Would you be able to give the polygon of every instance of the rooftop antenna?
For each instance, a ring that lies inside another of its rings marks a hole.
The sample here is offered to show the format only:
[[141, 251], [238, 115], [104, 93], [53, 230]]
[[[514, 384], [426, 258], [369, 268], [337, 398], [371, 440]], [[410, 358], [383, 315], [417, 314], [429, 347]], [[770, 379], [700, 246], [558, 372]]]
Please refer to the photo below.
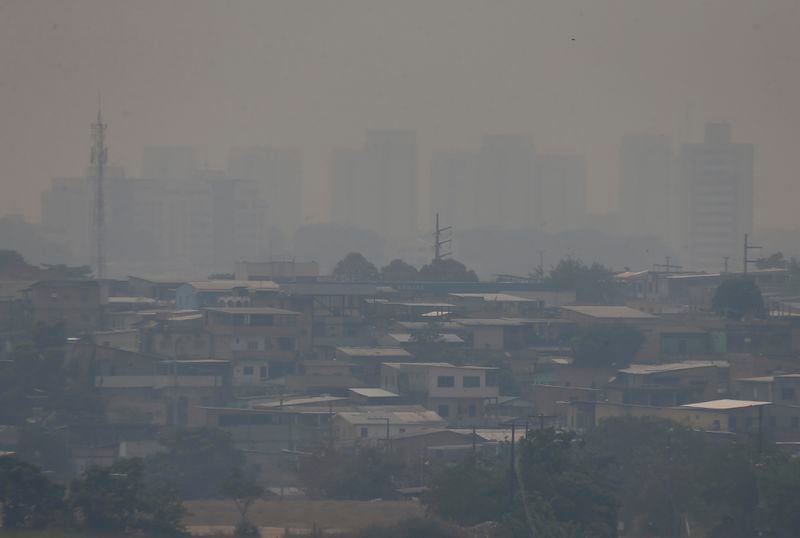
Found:
[[443, 249], [447, 245], [452, 244], [452, 238], [443, 239], [443, 234], [452, 230], [452, 226], [440, 227], [439, 213], [436, 213], [435, 218], [434, 245], [434, 260], [439, 261], [451, 255], [451, 251]]
[[654, 268], [663, 270], [668, 273], [672, 272], [673, 269], [679, 271], [682, 269], [682, 266], [678, 265], [671, 264], [671, 257], [666, 255], [664, 264], [654, 264]]
[[755, 259], [749, 259], [749, 252], [752, 250], [758, 250], [762, 248], [761, 246], [757, 246], [749, 244], [749, 234], [744, 234], [743, 262], [743, 274], [746, 275], [748, 271], [748, 264], [755, 263], [759, 260]]
[[105, 235], [105, 219], [104, 170], [107, 163], [108, 149], [105, 144], [107, 125], [103, 123], [101, 107], [100, 96], [98, 91], [98, 102], [97, 121], [91, 126], [92, 144], [90, 162], [96, 168], [95, 215], [95, 263], [96, 277], [101, 280], [105, 275], [106, 254]]

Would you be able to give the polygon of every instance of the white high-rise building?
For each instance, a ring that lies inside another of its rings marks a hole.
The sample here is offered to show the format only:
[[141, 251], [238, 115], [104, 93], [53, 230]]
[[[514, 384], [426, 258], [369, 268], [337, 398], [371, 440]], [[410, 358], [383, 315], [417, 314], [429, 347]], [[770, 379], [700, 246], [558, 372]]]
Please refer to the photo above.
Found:
[[742, 245], [744, 234], [752, 232], [753, 220], [753, 197], [754, 145], [731, 143], [731, 126], [726, 123], [708, 123], [705, 128], [705, 140], [701, 143], [684, 145], [682, 153], [682, 163], [688, 198], [689, 218], [688, 238], [691, 267], [698, 270], [718, 271], [724, 268], [727, 257], [730, 269], [742, 269]]

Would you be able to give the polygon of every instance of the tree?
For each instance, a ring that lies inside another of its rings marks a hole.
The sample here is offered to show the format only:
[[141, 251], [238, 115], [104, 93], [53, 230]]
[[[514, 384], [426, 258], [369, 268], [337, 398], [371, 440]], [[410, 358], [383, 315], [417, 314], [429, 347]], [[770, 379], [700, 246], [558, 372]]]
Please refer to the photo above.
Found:
[[339, 453], [328, 453], [305, 459], [301, 472], [301, 479], [311, 497], [345, 500], [369, 500], [378, 498], [389, 499], [395, 496], [395, 478], [401, 471], [403, 467], [386, 461], [386, 451], [376, 448], [362, 448], [354, 452], [345, 454]]
[[555, 268], [551, 269], [546, 280], [556, 290], [575, 291], [577, 301], [581, 303], [594, 304], [613, 304], [619, 301], [619, 288], [615, 280], [613, 271], [599, 263], [594, 263], [589, 267], [579, 259], [567, 258], [559, 261]]
[[419, 271], [419, 280], [433, 282], [478, 282], [477, 274], [473, 270], [468, 270], [464, 264], [456, 260], [449, 258], [443, 259], [434, 259], [428, 264], [423, 266]]
[[146, 463], [148, 476], [152, 482], [167, 485], [175, 489], [181, 499], [197, 499], [218, 497], [222, 486], [229, 478], [233, 470], [241, 467], [244, 461], [243, 454], [234, 445], [231, 435], [221, 429], [201, 427], [199, 428], [175, 428], [162, 434], [160, 441], [165, 450], [147, 458]]
[[576, 366], [591, 367], [602, 367], [623, 368], [628, 366], [633, 360], [636, 354], [641, 348], [644, 342], [644, 337], [641, 331], [634, 326], [623, 324], [615, 324], [613, 325], [598, 325], [587, 328], [579, 335], [574, 346], [574, 358]]
[[[232, 472], [230, 477], [223, 483], [222, 489], [222, 493], [233, 500], [236, 507], [240, 515], [240, 523], [243, 528], [248, 527], [247, 513], [253, 503], [264, 495], [264, 489], [259, 483], [244, 476], [241, 470], [237, 468]], [[237, 533], [236, 536], [245, 536], [247, 532], [243, 533]]]
[[381, 269], [381, 279], [384, 281], [404, 282], [417, 280], [418, 276], [418, 270], [413, 266], [400, 259], [394, 259], [387, 265]]
[[376, 267], [370, 262], [361, 253], [350, 253], [337, 263], [333, 271], [333, 275], [337, 280], [350, 281], [374, 282], [379, 280], [379, 273]]
[[0, 456], [0, 505], [2, 505], [2, 523], [4, 529], [42, 528], [51, 526], [64, 520], [65, 514], [65, 506], [63, 498], [63, 488], [52, 483], [45, 477], [40, 468], [10, 456]]
[[507, 473], [494, 464], [472, 456], [462, 462], [444, 469], [434, 477], [431, 491], [423, 498], [423, 502], [430, 511], [448, 520], [464, 525], [473, 525], [487, 521], [500, 521], [508, 510], [510, 503]]
[[785, 258], [783, 253], [781, 251], [774, 253], [769, 256], [756, 260], [755, 264], [757, 269], [786, 269], [789, 263]]
[[712, 300], [712, 308], [720, 316], [737, 321], [749, 316], [762, 317], [765, 313], [764, 301], [759, 288], [753, 279], [746, 277], [734, 277], [726, 279], [717, 287]]
[[70, 504], [77, 513], [80, 520], [89, 531], [120, 532], [145, 531], [149, 536], [175, 537], [188, 535], [180, 522], [185, 512], [178, 498], [168, 490], [161, 487], [148, 487], [145, 482], [144, 465], [140, 459], [122, 459], [105, 468], [94, 466], [86, 470], [79, 478], [72, 481], [70, 489]]
[[800, 461], [781, 458], [764, 467], [760, 474], [759, 480], [761, 485], [763, 513], [762, 521], [765, 527], [763, 536], [778, 538], [788, 538], [800, 536]]

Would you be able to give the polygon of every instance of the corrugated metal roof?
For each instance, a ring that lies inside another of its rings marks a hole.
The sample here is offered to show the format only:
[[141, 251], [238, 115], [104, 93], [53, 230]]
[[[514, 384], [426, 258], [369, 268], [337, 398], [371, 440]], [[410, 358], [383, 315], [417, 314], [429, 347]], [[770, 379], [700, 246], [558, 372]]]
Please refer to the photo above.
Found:
[[583, 315], [597, 318], [618, 319], [656, 319], [656, 317], [648, 313], [625, 306], [604, 306], [589, 305], [585, 306], [563, 306], [562, 309], [574, 312]]
[[627, 368], [619, 370], [622, 373], [634, 375], [646, 375], [699, 368], [716, 367], [724, 368], [729, 366], [728, 361], [685, 361], [681, 362], [660, 364], [632, 364]]
[[[387, 336], [393, 340], [399, 343], [413, 343], [413, 335], [409, 333], [391, 333]], [[457, 335], [449, 333], [443, 333], [438, 335], [443, 343], [462, 343], [465, 341]]]
[[519, 296], [503, 293], [451, 293], [448, 295], [455, 297], [467, 299], [472, 298], [476, 298], [481, 299], [487, 302], [510, 302], [533, 303], [538, 301]]
[[395, 398], [399, 397], [399, 395], [384, 389], [378, 388], [350, 388], [349, 391], [357, 395], [369, 398]]
[[355, 357], [412, 357], [411, 353], [402, 348], [396, 347], [357, 347], [343, 346], [336, 348], [336, 351], [348, 356]]
[[700, 402], [679, 406], [685, 408], [704, 409], [711, 410], [728, 410], [769, 405], [773, 402], [741, 400], [725, 399], [722, 399], [705, 402]]
[[204, 310], [229, 314], [254, 314], [277, 315], [300, 315], [300, 313], [288, 310], [268, 307], [211, 307]]
[[211, 280], [207, 281], [196, 281], [187, 283], [199, 291], [228, 291], [237, 288], [244, 288], [252, 290], [264, 289], [265, 290], [275, 290], [279, 289], [279, 285], [272, 281], [253, 281], [231, 280]]

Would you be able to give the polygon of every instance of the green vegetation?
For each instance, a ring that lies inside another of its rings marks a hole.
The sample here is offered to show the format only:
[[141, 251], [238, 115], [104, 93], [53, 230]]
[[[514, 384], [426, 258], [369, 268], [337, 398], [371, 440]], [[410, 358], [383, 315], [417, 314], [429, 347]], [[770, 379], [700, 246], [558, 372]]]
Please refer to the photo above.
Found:
[[575, 365], [581, 367], [594, 367], [625, 368], [632, 362], [636, 354], [641, 348], [644, 342], [644, 337], [641, 331], [634, 326], [623, 324], [605, 325], [592, 326], [582, 331], [577, 337], [574, 347], [574, 357]]
[[800, 535], [800, 462], [767, 447], [714, 438], [664, 420], [648, 418], [609, 419], [584, 436], [550, 430], [529, 432], [529, 438], [517, 444], [517, 473], [511, 474], [509, 460], [488, 462], [472, 459], [440, 472], [426, 501], [430, 512], [467, 527], [486, 520], [498, 522], [500, 537], [531, 535], [554, 537], [615, 537], [619, 520], [632, 535], [681, 536], [687, 524], [710, 537], [745, 538], [756, 536], [781, 538]]
[[746, 317], [763, 317], [765, 313], [764, 301], [759, 288], [753, 279], [745, 277], [735, 277], [724, 280], [715, 291], [712, 301], [712, 308], [720, 316], [733, 320], [740, 320]]
[[333, 275], [337, 280], [350, 281], [374, 282], [379, 280], [379, 273], [377, 268], [360, 253], [349, 253], [341, 260], [336, 265], [333, 271]]
[[3, 511], [3, 529], [79, 529], [92, 532], [113, 532], [118, 533], [141, 532], [152, 537], [178, 537], [186, 535], [182, 522], [185, 511], [181, 502], [172, 492], [164, 488], [148, 486], [144, 479], [144, 467], [142, 461], [137, 459], [119, 460], [107, 468], [91, 467], [70, 484], [69, 493], [65, 496], [63, 488], [50, 482], [39, 468], [10, 456], [2, 456], [0, 460], [0, 501]]
[[428, 264], [424, 265], [419, 271], [418, 280], [422, 281], [437, 282], [476, 282], [479, 280], [475, 272], [466, 268], [464, 264], [456, 260], [449, 258], [443, 259], [433, 260]]
[[556, 266], [550, 270], [545, 280], [554, 290], [575, 291], [577, 302], [584, 304], [614, 304], [620, 301], [620, 292], [611, 269], [598, 263], [587, 265], [579, 259], [568, 258], [560, 260]]
[[377, 448], [363, 448], [353, 453], [327, 453], [305, 460], [300, 471], [301, 480], [311, 498], [324, 498], [342, 500], [355, 500], [390, 499], [395, 497], [394, 477], [402, 470], [400, 466], [387, 462], [385, 451]]
[[240, 469], [244, 462], [243, 454], [234, 445], [230, 434], [221, 429], [200, 427], [202, 428], [177, 428], [169, 430], [161, 436], [160, 441], [165, 450], [147, 458], [146, 463], [148, 476], [151, 481], [174, 488], [177, 494], [184, 500], [218, 497], [236, 469]]

